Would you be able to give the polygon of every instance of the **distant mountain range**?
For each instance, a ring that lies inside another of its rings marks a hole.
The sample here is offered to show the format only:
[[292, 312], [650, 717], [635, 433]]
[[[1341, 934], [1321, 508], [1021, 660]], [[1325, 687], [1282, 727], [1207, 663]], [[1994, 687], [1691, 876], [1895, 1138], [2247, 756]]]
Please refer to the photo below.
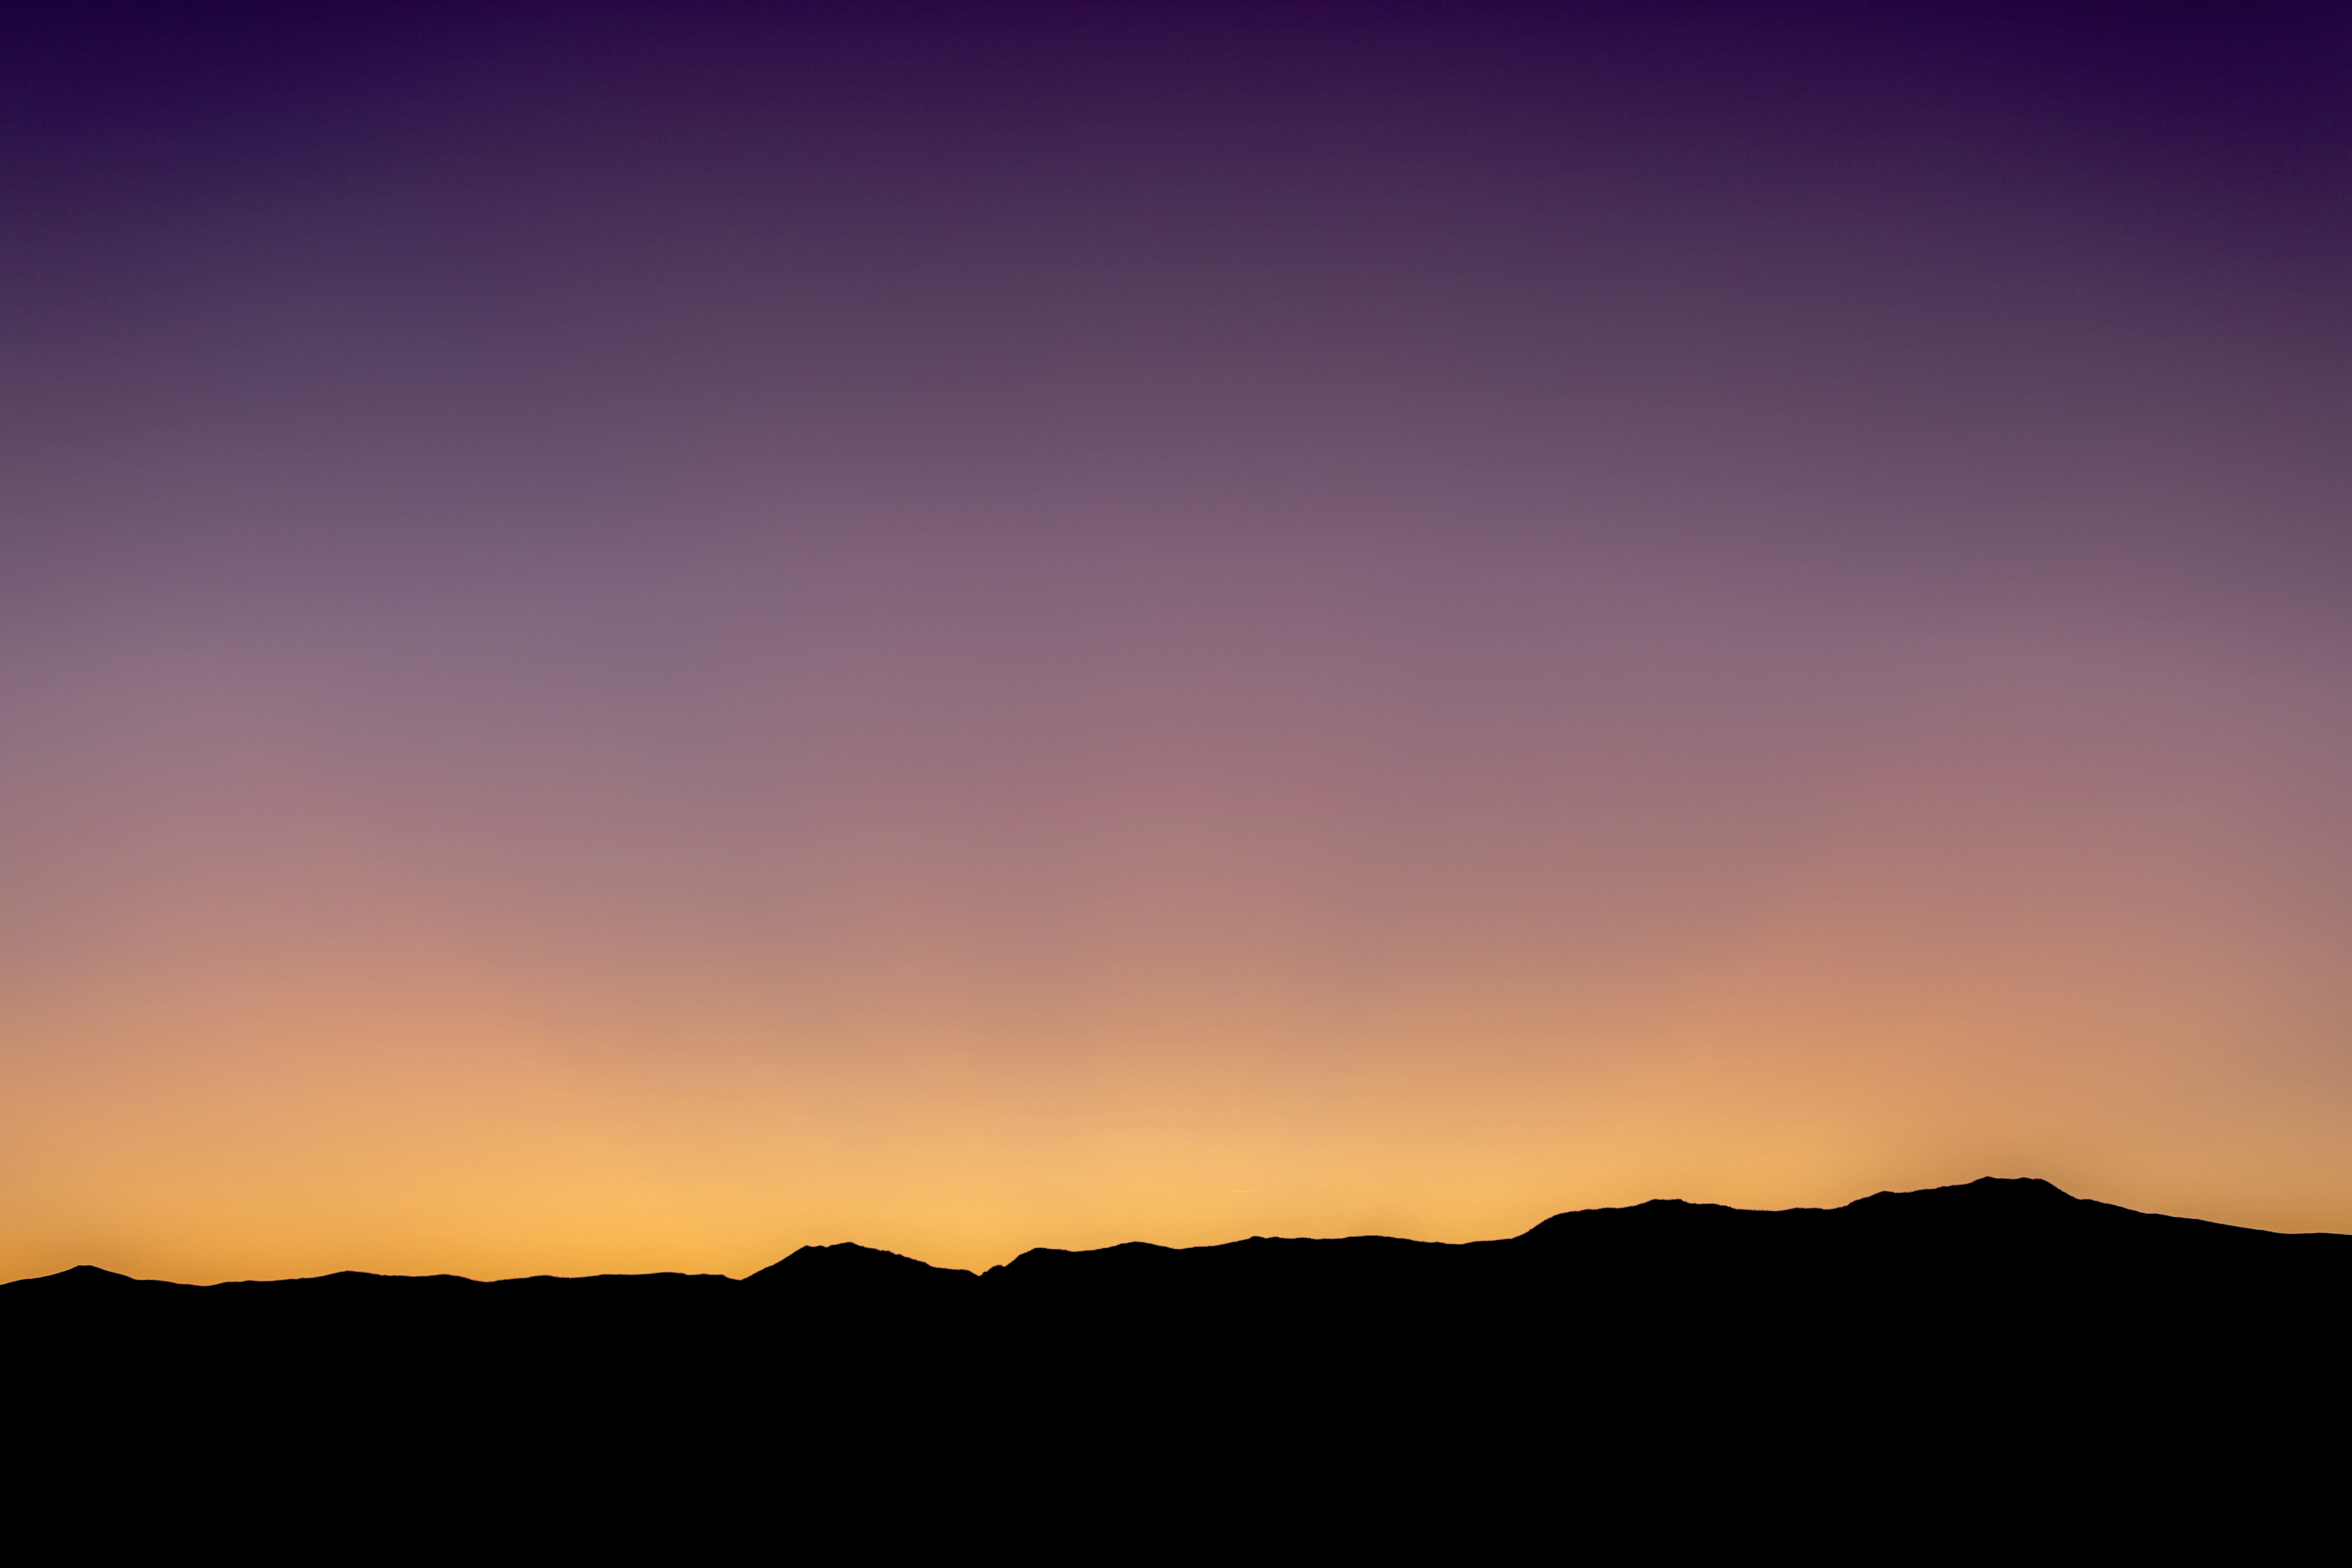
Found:
[[[1275, 1307], [1264, 1293], [1483, 1291], [1542, 1285], [1569, 1291], [1585, 1307], [1601, 1294], [1651, 1294], [1669, 1279], [1691, 1285], [1732, 1268], [1785, 1289], [1821, 1289], [1834, 1274], [1857, 1270], [1882, 1280], [1931, 1270], [1946, 1289], [1980, 1290], [1996, 1280], [2045, 1289], [2094, 1287], [2124, 1279], [2172, 1291], [2203, 1289], [2213, 1268], [2280, 1279], [2352, 1268], [2352, 1237], [2327, 1233], [2285, 1234], [2150, 1214], [2071, 1196], [2045, 1180], [1985, 1178], [1968, 1184], [1906, 1193], [1882, 1192], [1835, 1209], [1748, 1210], [1671, 1199], [1557, 1215], [1515, 1238], [1449, 1245], [1379, 1237], [1318, 1238], [1262, 1237], [1181, 1249], [1137, 1241], [1084, 1252], [1038, 1247], [977, 1275], [857, 1245], [807, 1246], [740, 1281], [717, 1275], [537, 1276], [488, 1282], [503, 1293], [528, 1292], [533, 1306], [653, 1298], [715, 1304], [730, 1287], [757, 1291], [763, 1305], [796, 1309], [984, 1310], [982, 1303], [1118, 1300], [1130, 1310], [1176, 1293]], [[320, 1277], [199, 1287], [138, 1279], [84, 1265], [0, 1286], [7, 1310], [37, 1310], [54, 1304], [218, 1311], [279, 1310], [299, 1297], [311, 1310], [357, 1310], [395, 1301], [420, 1311], [474, 1300], [485, 1283], [456, 1275], [383, 1276], [351, 1270]]]
[[345, 1501], [496, 1486], [549, 1489], [569, 1509], [600, 1507], [597, 1488], [782, 1488], [794, 1498], [904, 1493], [898, 1507], [992, 1519], [1022, 1499], [1200, 1516], [1267, 1487], [1346, 1510], [1422, 1511], [1430, 1499], [1597, 1493], [1675, 1473], [1879, 1477], [1883, 1485], [1993, 1488], [1969, 1507], [2007, 1509], [2095, 1470], [2138, 1496], [2194, 1458], [2203, 1485], [2255, 1462], [2278, 1487], [2336, 1473], [2352, 1341], [2352, 1236], [2286, 1235], [2147, 1214], [2070, 1196], [2044, 1181], [1991, 1179], [1814, 1210], [1752, 1211], [1671, 1201], [1559, 1215], [1510, 1240], [1447, 1245], [1371, 1237], [1031, 1251], [978, 1276], [855, 1245], [805, 1247], [744, 1279], [678, 1274], [498, 1280], [356, 1274], [199, 1287], [133, 1279], [89, 1267], [0, 1286], [18, 1428], [51, 1434], [41, 1464], [137, 1474], [232, 1456]]

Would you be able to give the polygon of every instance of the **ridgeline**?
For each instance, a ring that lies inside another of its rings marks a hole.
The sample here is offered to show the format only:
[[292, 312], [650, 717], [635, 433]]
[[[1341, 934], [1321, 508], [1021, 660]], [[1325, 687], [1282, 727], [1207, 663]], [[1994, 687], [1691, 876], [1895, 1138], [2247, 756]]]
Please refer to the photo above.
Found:
[[229, 1462], [319, 1490], [528, 1486], [586, 1508], [611, 1489], [786, 1488], [797, 1498], [891, 1495], [919, 1514], [991, 1519], [1017, 1500], [1075, 1497], [1186, 1516], [1242, 1507], [1255, 1487], [1360, 1511], [1510, 1496], [1513, 1517], [1558, 1487], [1650, 1489], [1664, 1469], [1722, 1484], [1767, 1475], [1966, 1492], [1987, 1509], [2098, 1472], [2142, 1499], [2191, 1457], [2202, 1476], [2255, 1462], [2279, 1486], [2332, 1467], [2334, 1448], [2296, 1436], [2345, 1393], [2352, 1236], [2285, 1235], [2142, 1213], [2070, 1196], [2045, 1181], [1992, 1179], [1817, 1209], [1752, 1211], [1671, 1201], [1558, 1215], [1513, 1239], [1452, 1245], [1370, 1237], [1032, 1251], [977, 1276], [850, 1244], [805, 1247], [746, 1279], [673, 1274], [497, 1280], [356, 1274], [194, 1288], [80, 1268], [0, 1287], [0, 1326], [15, 1348], [17, 1425], [48, 1433], [47, 1456], [101, 1456], [113, 1473], [195, 1475]]

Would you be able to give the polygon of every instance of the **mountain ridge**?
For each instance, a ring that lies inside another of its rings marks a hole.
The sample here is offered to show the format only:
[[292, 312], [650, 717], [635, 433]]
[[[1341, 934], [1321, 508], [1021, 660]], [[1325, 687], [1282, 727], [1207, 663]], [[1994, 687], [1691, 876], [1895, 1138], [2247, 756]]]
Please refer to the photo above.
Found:
[[2336, 1450], [2302, 1436], [2351, 1397], [2352, 1236], [2270, 1232], [2122, 1209], [2025, 1179], [1992, 1179], [1817, 1209], [1749, 1210], [1671, 1200], [1553, 1215], [1515, 1237], [1454, 1244], [1388, 1237], [1248, 1237], [1197, 1247], [1033, 1248], [978, 1274], [850, 1243], [801, 1247], [744, 1279], [683, 1273], [477, 1279], [356, 1273], [205, 1286], [140, 1280], [87, 1265], [0, 1287], [0, 1331], [11, 1360], [9, 1424], [56, 1476], [198, 1477], [201, 1495], [377, 1485], [390, 1510], [440, 1490], [563, 1499], [587, 1519], [652, 1484], [688, 1498], [864, 1498], [877, 1530], [905, 1512], [1028, 1530], [1040, 1500], [1113, 1498], [1144, 1521], [1209, 1498], [1239, 1531], [1271, 1488], [1320, 1528], [1336, 1512], [1378, 1531], [1402, 1500], [1443, 1498], [1449, 1531], [1520, 1499], [1528, 1529], [1559, 1529], [1545, 1504], [1573, 1477], [1598, 1506], [1643, 1494], [1642, 1529], [1726, 1505], [1744, 1522], [1816, 1492], [1835, 1510], [1874, 1495], [1936, 1497], [1933, 1517], [1961, 1517], [1989, 1498], [2078, 1494], [2086, 1459], [2158, 1510], [2230, 1466], [2320, 1497], [2333, 1485]]
[[0, 1291], [30, 1286], [112, 1289], [112, 1283], [207, 1290], [256, 1287], [394, 1281], [492, 1286], [589, 1284], [625, 1281], [720, 1281], [772, 1289], [803, 1283], [874, 1291], [894, 1284], [919, 1289], [1041, 1273], [1075, 1267], [1119, 1269], [1245, 1247], [1490, 1248], [1569, 1239], [1592, 1241], [1601, 1227], [1627, 1225], [1805, 1223], [1799, 1215], [1895, 1221], [1926, 1231], [2006, 1225], [2018, 1238], [2057, 1224], [2077, 1231], [2086, 1224], [2189, 1227], [2205, 1238], [2263, 1246], [2264, 1238], [2352, 1248], [2352, 1236], [2332, 1232], [2284, 1232], [2137, 1210], [2074, 1195], [2042, 1178], [1983, 1176], [1969, 1183], [1906, 1191], [1882, 1190], [1836, 1206], [1755, 1209], [1674, 1198], [1560, 1212], [1512, 1237], [1449, 1243], [1368, 1234], [1329, 1237], [1255, 1236], [1222, 1242], [1177, 1247], [1137, 1239], [1093, 1248], [1032, 1247], [984, 1269], [960, 1269], [854, 1242], [806, 1245], [743, 1278], [675, 1270], [569, 1276], [542, 1274], [483, 1280], [456, 1274], [397, 1275], [352, 1269], [278, 1279], [237, 1279], [205, 1286], [129, 1276], [88, 1264], [0, 1283]]

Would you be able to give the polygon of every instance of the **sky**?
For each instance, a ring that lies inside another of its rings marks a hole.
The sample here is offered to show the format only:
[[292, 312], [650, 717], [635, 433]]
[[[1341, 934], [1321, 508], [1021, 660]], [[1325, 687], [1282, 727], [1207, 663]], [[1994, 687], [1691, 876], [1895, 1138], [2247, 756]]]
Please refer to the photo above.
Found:
[[2000, 1174], [2238, 1225], [2352, 1230], [2352, 21], [2340, 5], [11, 5], [0, 21], [0, 1279], [80, 1264], [193, 1281], [327, 1272], [729, 1272], [843, 1239], [979, 1268], [1031, 1247], [1373, 1232], [1452, 1241], [1516, 1234], [1555, 1211], [1665, 1196], [1778, 1208]]

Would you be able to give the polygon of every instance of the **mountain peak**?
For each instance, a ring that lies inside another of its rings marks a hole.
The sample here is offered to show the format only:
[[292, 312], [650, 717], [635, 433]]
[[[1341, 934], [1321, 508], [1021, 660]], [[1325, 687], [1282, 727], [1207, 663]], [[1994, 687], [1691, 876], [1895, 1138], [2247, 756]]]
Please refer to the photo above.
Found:
[[1913, 1209], [1929, 1206], [1951, 1210], [2013, 1212], [2023, 1208], [2053, 1208], [2082, 1202], [2047, 1180], [2032, 1177], [1985, 1177], [1964, 1184], [1901, 1192], [1881, 1191], [1845, 1205], [1848, 1209], [1898, 1204]]
[[8, 1282], [13, 1286], [75, 1289], [109, 1289], [154, 1283], [142, 1280], [85, 1263], [49, 1275], [25, 1279]]
[[899, 1254], [843, 1241], [833, 1245], [804, 1245], [782, 1259], [748, 1276], [745, 1282], [768, 1284], [823, 1282], [828, 1285], [871, 1283], [881, 1285], [931, 1279], [974, 1278], [968, 1271], [940, 1268]]

